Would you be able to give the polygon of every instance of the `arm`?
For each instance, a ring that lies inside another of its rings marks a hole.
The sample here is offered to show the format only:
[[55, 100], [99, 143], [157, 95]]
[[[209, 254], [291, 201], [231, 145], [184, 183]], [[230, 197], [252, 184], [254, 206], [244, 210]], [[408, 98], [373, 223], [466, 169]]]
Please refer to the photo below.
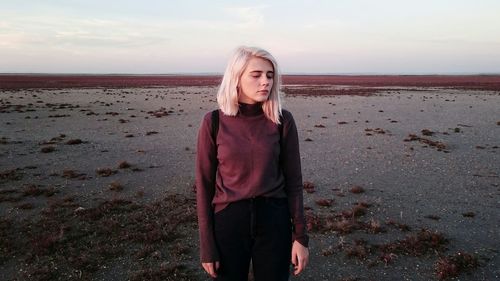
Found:
[[301, 168], [298, 134], [295, 122], [292, 115], [287, 111], [283, 111], [283, 133], [282, 146], [283, 152], [282, 159], [283, 171], [285, 179], [285, 190], [287, 194], [290, 212], [293, 225], [292, 240], [293, 242], [291, 256], [291, 262], [294, 266], [294, 275], [300, 274], [307, 265], [309, 258], [308, 243], [309, 239], [306, 233], [306, 225], [303, 210], [303, 186]]
[[218, 252], [216, 248], [213, 227], [213, 219], [214, 213], [212, 203], [215, 191], [215, 179], [217, 166], [216, 145], [211, 135], [211, 116], [209, 112], [204, 117], [198, 133], [195, 175], [196, 181], [196, 188], [197, 210], [199, 228], [200, 248], [200, 257], [202, 263], [214, 263], [219, 260]]
[[283, 110], [283, 123], [282, 156], [283, 171], [285, 179], [285, 190], [287, 194], [290, 212], [293, 225], [292, 240], [297, 241], [305, 247], [308, 247], [308, 237], [306, 233], [306, 225], [303, 210], [303, 186], [301, 168], [300, 153], [298, 135], [296, 124], [290, 112]]

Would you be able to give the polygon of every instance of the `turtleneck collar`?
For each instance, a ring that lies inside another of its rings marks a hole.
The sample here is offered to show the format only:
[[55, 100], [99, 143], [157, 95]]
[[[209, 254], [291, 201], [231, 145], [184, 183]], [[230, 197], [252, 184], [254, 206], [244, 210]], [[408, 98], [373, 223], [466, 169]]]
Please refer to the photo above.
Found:
[[239, 102], [239, 113], [243, 116], [257, 116], [263, 114], [262, 103], [249, 104], [245, 103]]

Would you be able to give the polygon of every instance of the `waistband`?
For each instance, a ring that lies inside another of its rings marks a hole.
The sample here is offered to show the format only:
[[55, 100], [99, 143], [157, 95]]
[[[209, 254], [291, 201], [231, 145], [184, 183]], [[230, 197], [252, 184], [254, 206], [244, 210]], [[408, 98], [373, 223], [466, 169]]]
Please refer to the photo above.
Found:
[[239, 200], [241, 201], [258, 202], [272, 202], [281, 201], [285, 201], [288, 199], [285, 197], [271, 197], [259, 196], [258, 196], [246, 199]]
[[287, 197], [273, 197], [259, 196], [255, 196], [257, 197], [253, 197], [239, 200], [222, 204], [218, 204], [214, 205], [214, 210], [216, 214], [220, 211], [221, 211], [231, 204], [257, 204], [276, 203], [280, 203], [288, 200]]

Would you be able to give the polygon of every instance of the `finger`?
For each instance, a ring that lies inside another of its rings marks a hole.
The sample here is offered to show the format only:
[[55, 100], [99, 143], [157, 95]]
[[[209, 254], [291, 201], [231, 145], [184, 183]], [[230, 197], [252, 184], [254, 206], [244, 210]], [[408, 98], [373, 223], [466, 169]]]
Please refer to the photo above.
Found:
[[304, 262], [303, 258], [298, 258], [298, 265], [296, 267], [295, 273], [293, 274], [297, 275], [301, 273], [304, 267]]
[[295, 267], [297, 264], [297, 257], [296, 253], [292, 252], [291, 261], [291, 262]]
[[298, 275], [301, 271], [297, 265], [294, 269], [294, 275]]
[[211, 263], [212, 269], [213, 275], [212, 273], [213, 278], [216, 278], [217, 276], [217, 271], [219, 266], [219, 262], [213, 262], [215, 263]]
[[204, 263], [203, 265], [206, 271], [211, 277], [215, 278], [216, 276], [215, 274], [214, 267], [213, 263]]
[[308, 256], [305, 256], [303, 259], [303, 268], [305, 269], [307, 267], [308, 263]]
[[214, 279], [215, 277], [216, 279], [217, 275], [215, 267], [215, 263], [211, 263], [210, 266], [211, 271], [210, 274]]
[[210, 263], [208, 266], [208, 271], [209, 275], [213, 277], [214, 275], [213, 263]]

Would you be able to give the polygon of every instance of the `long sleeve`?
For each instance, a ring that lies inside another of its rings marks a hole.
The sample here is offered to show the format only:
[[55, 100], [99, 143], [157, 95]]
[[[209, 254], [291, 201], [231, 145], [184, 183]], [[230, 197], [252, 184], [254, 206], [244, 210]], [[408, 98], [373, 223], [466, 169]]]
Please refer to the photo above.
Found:
[[303, 208], [303, 187], [301, 167], [299, 143], [297, 128], [295, 122], [291, 113], [283, 109], [283, 114], [282, 159], [283, 171], [285, 179], [285, 189], [288, 199], [289, 207], [293, 225], [292, 240], [297, 241], [307, 248], [309, 239], [306, 233], [306, 226]]
[[216, 246], [213, 227], [214, 213], [212, 202], [215, 191], [215, 182], [217, 166], [216, 144], [212, 138], [211, 133], [211, 113], [209, 112], [203, 118], [198, 134], [195, 174], [197, 207], [198, 223], [199, 227], [200, 253], [201, 262], [214, 262], [219, 260], [219, 255]]

